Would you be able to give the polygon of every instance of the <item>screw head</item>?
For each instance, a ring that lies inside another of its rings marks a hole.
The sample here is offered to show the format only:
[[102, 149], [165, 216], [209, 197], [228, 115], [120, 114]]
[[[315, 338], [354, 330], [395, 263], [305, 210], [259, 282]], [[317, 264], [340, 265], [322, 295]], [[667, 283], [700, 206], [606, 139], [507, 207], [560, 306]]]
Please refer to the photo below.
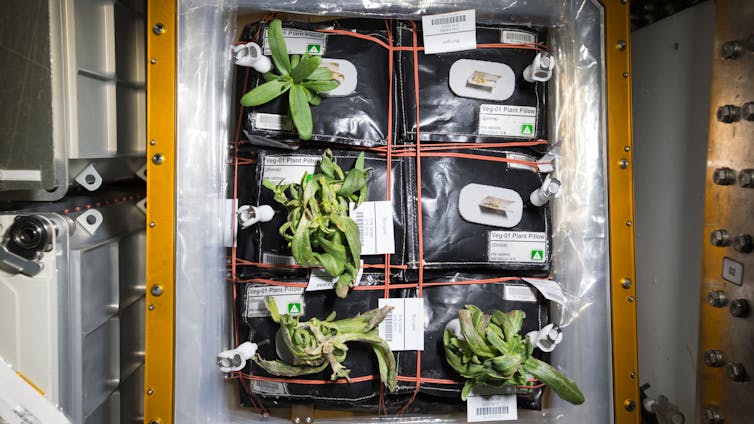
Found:
[[153, 65], [157, 63], [157, 59], [155, 58], [151, 58], [150, 61], [151, 64]]
[[703, 415], [704, 423], [707, 424], [723, 424], [724, 422], [723, 416], [717, 408], [710, 407], [704, 409]]
[[719, 229], [717, 230], [713, 230], [710, 234], [710, 240], [711, 244], [718, 247], [722, 247], [730, 245], [730, 240], [727, 231], [723, 229]]
[[724, 307], [727, 303], [727, 298], [724, 292], [720, 290], [714, 290], [707, 293], [707, 301], [711, 306], [719, 308]]
[[736, 180], [736, 173], [733, 169], [725, 167], [714, 169], [712, 177], [714, 184], [719, 185], [729, 185], [733, 184]]
[[629, 303], [633, 303], [635, 300], [634, 296], [628, 296], [628, 298], [627, 299]]
[[717, 113], [717, 121], [724, 123], [732, 123], [739, 120], [741, 115], [741, 111], [740, 108], [734, 105], [723, 105], [718, 108]]
[[721, 367], [724, 363], [724, 356], [722, 351], [714, 349], [710, 349], [704, 352], [703, 357], [704, 362], [707, 366], [714, 367]]
[[157, 297], [164, 293], [163, 292], [163, 288], [162, 286], [158, 284], [154, 284], [151, 288], [152, 289], [150, 291], [152, 295]]
[[627, 411], [631, 412], [635, 410], [636, 408], [636, 403], [632, 400], [627, 400], [625, 401], [624, 402], [624, 406]]
[[746, 373], [745, 369], [741, 363], [737, 362], [730, 362], [726, 367], [726, 374], [731, 381], [737, 382], [741, 382], [746, 380]]
[[621, 169], [625, 169], [628, 168], [629, 164], [629, 162], [627, 159], [623, 158], [621, 159], [620, 159], [618, 164]]
[[752, 236], [745, 234], [738, 234], [733, 241], [733, 246], [735, 250], [741, 253], [748, 253], [752, 251], [753, 244], [752, 241]]
[[149, 144], [153, 146], [156, 145], [156, 140], [152, 139]]
[[161, 153], [156, 153], [158, 154], [154, 154], [152, 160], [154, 164], [159, 165], [163, 163], [164, 163], [165, 158], [164, 157]]
[[160, 35], [164, 33], [165, 32], [165, 28], [163, 24], [162, 23], [158, 23], [153, 26], [153, 33], [157, 35]]
[[153, 311], [155, 308], [155, 306], [153, 305], [149, 305], [148, 308], [149, 311]]
[[616, 44], [616, 48], [621, 51], [626, 49], [626, 42], [623, 40], [618, 40], [618, 41]]
[[738, 177], [738, 182], [740, 187], [745, 188], [754, 188], [754, 169], [744, 169], [739, 172]]
[[735, 299], [730, 302], [729, 306], [729, 310], [732, 316], [739, 318], [744, 318], [748, 316], [750, 312], [750, 307], [749, 303], [746, 299], [742, 299], [738, 298], [740, 299]]
[[306, 417], [305, 422], [308, 423], [312, 423], [313, 421], [311, 417]]
[[740, 42], [736, 41], [729, 41], [722, 44], [721, 49], [721, 57], [725, 60], [732, 60], [738, 58], [742, 54], [743, 48]]
[[629, 75], [628, 72], [625, 72], [622, 74], [623, 78], [628, 78]]
[[300, 424], [301, 422], [301, 418], [299, 417], [295, 417], [294, 422], [296, 424]]
[[629, 289], [632, 285], [632, 280], [628, 278], [625, 278], [621, 279], [621, 287], [625, 289]]
[[152, 220], [149, 224], [150, 229], [151, 228], [154, 228], [156, 225], [157, 224], [153, 221]]
[[624, 223], [629, 227], [632, 226], [633, 222], [632, 224], [632, 221], [628, 220]]
[[152, 390], [151, 388], [147, 390], [147, 394], [150, 395], [154, 394], [153, 393], [153, 388]]

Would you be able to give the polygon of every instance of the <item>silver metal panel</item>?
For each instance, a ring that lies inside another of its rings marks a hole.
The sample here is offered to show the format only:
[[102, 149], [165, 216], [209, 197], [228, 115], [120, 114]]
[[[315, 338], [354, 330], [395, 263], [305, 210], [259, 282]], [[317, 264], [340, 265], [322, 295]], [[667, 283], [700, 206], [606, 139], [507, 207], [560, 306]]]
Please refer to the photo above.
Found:
[[82, 332], [87, 333], [92, 331], [114, 315], [118, 310], [119, 299], [118, 258], [118, 240], [81, 252], [79, 265], [81, 269], [81, 296]]
[[633, 167], [635, 210], [637, 315], [640, 383], [650, 383], [647, 394], [653, 399], [664, 394], [690, 420], [695, 412], [696, 355], [702, 248], [698, 232], [688, 230], [702, 227], [703, 221], [704, 175], [698, 171], [706, 166], [707, 138], [715, 7], [711, 0], [632, 32]]
[[82, 365], [83, 399], [83, 415], [87, 416], [97, 409], [118, 386], [120, 375], [120, 351], [119, 347], [120, 333], [118, 317], [109, 320], [103, 325], [83, 337], [81, 361]]

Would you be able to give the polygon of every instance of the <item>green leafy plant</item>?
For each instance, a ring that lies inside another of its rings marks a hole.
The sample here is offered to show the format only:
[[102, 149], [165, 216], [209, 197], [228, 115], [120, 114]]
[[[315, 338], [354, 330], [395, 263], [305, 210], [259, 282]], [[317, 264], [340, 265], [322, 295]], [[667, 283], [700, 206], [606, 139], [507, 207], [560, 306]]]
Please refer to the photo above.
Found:
[[459, 310], [458, 315], [460, 327], [460, 334], [447, 327], [444, 333], [443, 342], [447, 362], [463, 377], [467, 379], [462, 391], [462, 400], [466, 399], [475, 386], [482, 383], [495, 386], [508, 384], [525, 385], [529, 374], [548, 385], [563, 399], [577, 405], [584, 402], [584, 396], [574, 381], [564, 376], [550, 365], [533, 357], [532, 353], [534, 348], [528, 338], [519, 335], [526, 314], [520, 310], [512, 310], [507, 314], [495, 309], [491, 315], [485, 314], [478, 308], [468, 304], [465, 309]]
[[345, 297], [352, 286], [360, 268], [361, 245], [358, 225], [349, 216], [349, 202], [358, 206], [366, 200], [368, 171], [364, 167], [364, 152], [359, 155], [353, 168], [345, 173], [335, 161], [331, 152], [328, 148], [322, 156], [313, 175], [309, 174], [303, 176], [300, 183], [275, 184], [267, 180], [263, 181], [263, 185], [274, 192], [274, 200], [284, 205], [288, 211], [287, 220], [279, 229], [279, 233], [287, 240], [297, 263], [306, 267], [322, 266], [330, 276], [338, 278], [335, 288], [338, 297]]
[[342, 363], [346, 358], [348, 350], [347, 342], [365, 342], [371, 345], [378, 361], [381, 382], [392, 392], [396, 390], [396, 361], [386, 341], [378, 336], [378, 326], [393, 308], [389, 306], [372, 310], [354, 317], [335, 321], [336, 315], [334, 311], [324, 320], [314, 318], [302, 323], [298, 319], [287, 314], [281, 315], [278, 310], [275, 301], [272, 297], [265, 297], [265, 303], [274, 321], [280, 324], [280, 328], [276, 334], [275, 343], [276, 351], [280, 359], [274, 360], [265, 360], [258, 354], [253, 357], [254, 362], [273, 375], [289, 377], [314, 374], [323, 371], [329, 366], [332, 370], [331, 379], [344, 378], [350, 382], [349, 371]]
[[258, 86], [247, 93], [241, 98], [241, 104], [247, 107], [258, 106], [273, 100], [287, 92], [289, 93], [289, 112], [293, 122], [302, 140], [309, 140], [312, 136], [313, 127], [311, 110], [309, 105], [315, 106], [320, 104], [320, 93], [333, 90], [339, 86], [339, 82], [333, 78], [338, 75], [325, 67], [320, 67], [321, 57], [307, 54], [289, 56], [282, 30], [282, 23], [278, 18], [270, 23], [268, 34], [268, 40], [273, 62], [279, 74], [268, 72], [262, 75], [266, 82]]

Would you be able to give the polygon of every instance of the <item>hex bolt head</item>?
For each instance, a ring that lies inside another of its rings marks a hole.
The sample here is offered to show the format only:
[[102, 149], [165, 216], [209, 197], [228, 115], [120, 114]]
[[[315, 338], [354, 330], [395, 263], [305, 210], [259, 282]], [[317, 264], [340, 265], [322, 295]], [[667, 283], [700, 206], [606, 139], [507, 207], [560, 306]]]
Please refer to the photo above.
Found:
[[744, 169], [739, 172], [738, 177], [738, 182], [740, 187], [745, 188], [754, 188], [754, 169]]
[[154, 164], [159, 165], [163, 163], [164, 163], [164, 155], [160, 154], [162, 153], [158, 153], [153, 155], [152, 160]]
[[732, 60], [740, 57], [743, 51], [743, 47], [740, 42], [736, 41], [729, 41], [722, 44], [721, 49], [721, 57], [725, 60]]
[[725, 167], [715, 169], [712, 176], [714, 184], [719, 185], [730, 185], [736, 183], [736, 173], [733, 169]]
[[161, 295], [163, 292], [163, 288], [162, 286], [158, 284], [154, 284], [151, 288], [150, 292], [151, 292], [152, 295], [156, 297], [161, 296]]
[[714, 230], [710, 233], [710, 240], [711, 244], [715, 246], [720, 247], [728, 246], [730, 243], [730, 239], [726, 230], [722, 229]]
[[752, 236], [747, 234], [738, 234], [733, 241], [733, 246], [735, 250], [741, 253], [751, 253], [753, 244], [752, 241]]
[[718, 409], [713, 407], [709, 407], [704, 409], [703, 414], [703, 422], [706, 424], [724, 424], [724, 419], [721, 413]]
[[754, 121], [754, 102], [746, 102], [742, 107], [742, 118], [748, 121]]
[[729, 307], [730, 312], [732, 316], [739, 318], [744, 318], [748, 316], [750, 312], [750, 307], [749, 303], [746, 299], [742, 299], [738, 298], [740, 299], [735, 299], [730, 302]]
[[152, 29], [154, 34], [159, 35], [163, 34], [165, 32], [165, 28], [163, 24], [162, 23], [158, 23], [154, 25]]
[[742, 382], [746, 380], [746, 372], [744, 367], [741, 363], [737, 362], [730, 362], [726, 367], [726, 373], [729, 379], [735, 382]]
[[621, 287], [625, 289], [627, 289], [631, 288], [632, 284], [632, 280], [628, 278], [624, 278], [622, 279], [621, 280]]
[[714, 367], [720, 367], [724, 365], [724, 355], [722, 351], [714, 349], [710, 349], [705, 351], [703, 356], [704, 362], [707, 366]]
[[739, 120], [741, 115], [741, 110], [738, 106], [732, 105], [723, 105], [718, 108], [717, 113], [717, 121], [724, 123], [732, 123]]
[[630, 412], [634, 411], [636, 408], [636, 403], [632, 400], [629, 399], [629, 400], [624, 401], [624, 406], [627, 411]]
[[707, 293], [707, 302], [712, 306], [718, 308], [724, 307], [727, 303], [727, 298], [724, 292], [720, 290], [714, 290]]

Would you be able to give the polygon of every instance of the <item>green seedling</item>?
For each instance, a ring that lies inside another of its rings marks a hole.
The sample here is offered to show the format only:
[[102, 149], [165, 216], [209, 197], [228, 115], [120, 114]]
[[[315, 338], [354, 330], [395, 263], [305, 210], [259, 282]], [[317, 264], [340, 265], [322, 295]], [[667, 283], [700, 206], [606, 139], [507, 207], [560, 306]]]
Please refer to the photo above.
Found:
[[321, 103], [320, 93], [333, 90], [339, 86], [339, 82], [334, 79], [337, 75], [327, 68], [319, 66], [321, 62], [321, 57], [307, 54], [289, 56], [282, 30], [282, 23], [278, 18], [270, 23], [268, 34], [268, 39], [273, 62], [279, 74], [272, 72], [262, 74], [266, 82], [245, 94], [240, 101], [243, 106], [250, 107], [257, 106], [267, 103], [288, 92], [289, 98], [289, 114], [302, 140], [309, 140], [312, 136], [313, 126], [310, 105], [315, 106]]

